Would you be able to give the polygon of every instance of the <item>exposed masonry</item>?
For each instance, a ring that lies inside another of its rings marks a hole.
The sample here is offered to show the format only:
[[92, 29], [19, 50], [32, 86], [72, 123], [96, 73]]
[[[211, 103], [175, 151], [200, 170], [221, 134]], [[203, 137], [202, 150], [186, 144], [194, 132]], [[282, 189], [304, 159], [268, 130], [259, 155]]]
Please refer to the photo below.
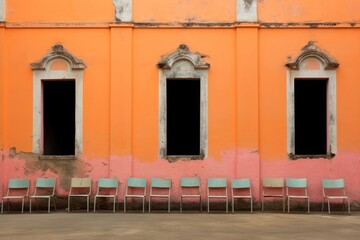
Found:
[[257, 22], [258, 17], [257, 16], [257, 0], [237, 0], [237, 4], [236, 21], [239, 22]]
[[131, 22], [132, 20], [132, 0], [113, 0], [113, 2], [115, 9], [115, 19], [116, 21], [127, 22]]
[[[294, 159], [306, 157], [309, 158], [317, 158], [322, 157], [331, 158], [337, 153], [337, 129], [336, 96], [336, 70], [340, 64], [332, 57], [317, 46], [314, 42], [310, 41], [302, 50], [295, 60], [286, 64], [287, 69], [287, 131], [288, 155], [290, 159]], [[327, 134], [328, 138], [327, 143], [327, 156], [295, 156], [295, 134], [294, 89], [294, 82], [297, 78], [306, 79], [306, 78], [313, 79], [317, 78], [322, 79], [328, 79], [327, 114], [328, 130]], [[307, 67], [311, 65], [313, 67]]]
[[0, 0], [0, 22], [3, 21], [5, 21], [5, 0]]
[[[83, 98], [83, 71], [86, 67], [83, 61], [77, 58], [60, 44], [57, 44], [52, 47], [51, 51], [44, 56], [39, 61], [35, 62], [30, 65], [33, 72], [33, 153], [39, 154], [43, 154], [43, 138], [42, 134], [43, 130], [42, 115], [42, 80], [54, 81], [64, 79], [74, 79], [75, 81], [76, 94], [75, 111], [75, 154], [77, 155], [81, 153], [83, 144], [82, 135], [83, 130], [82, 126]], [[53, 65], [65, 66], [63, 69], [52, 68]]]
[[[195, 159], [204, 159], [207, 155], [207, 144], [208, 140], [207, 133], [207, 125], [208, 127], [207, 114], [208, 103], [207, 99], [208, 71], [210, 65], [202, 60], [207, 56], [197, 52], [191, 52], [186, 44], [181, 44], [175, 51], [165, 56], [163, 56], [157, 65], [159, 69], [159, 110], [160, 108], [159, 117], [160, 121], [159, 126], [159, 154], [160, 158], [165, 158], [170, 161], [174, 161], [180, 159], [184, 159], [188, 160]], [[167, 138], [167, 133], [166, 128], [167, 124], [166, 95], [166, 80], [170, 78], [173, 79], [200, 79], [200, 156], [166, 156]]]

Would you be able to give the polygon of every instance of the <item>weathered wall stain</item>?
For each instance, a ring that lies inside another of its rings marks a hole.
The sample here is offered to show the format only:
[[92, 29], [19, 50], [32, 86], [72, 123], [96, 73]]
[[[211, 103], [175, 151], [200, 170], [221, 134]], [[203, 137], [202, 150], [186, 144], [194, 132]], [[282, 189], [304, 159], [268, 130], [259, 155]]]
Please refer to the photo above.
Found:
[[26, 152], [16, 152], [16, 148], [12, 147], [9, 152], [9, 159], [16, 159], [23, 160], [25, 164], [23, 169], [18, 169], [18, 167], [15, 168], [15, 171], [22, 171], [25, 176], [30, 176], [34, 174], [38, 171], [46, 172], [49, 171], [53, 173], [58, 176], [58, 181], [62, 189], [67, 191], [69, 189], [70, 183], [72, 177], [82, 177], [89, 176], [93, 169], [91, 165], [85, 162], [80, 159], [68, 160], [70, 159], [59, 159], [49, 160], [41, 159], [39, 154], [37, 154]]

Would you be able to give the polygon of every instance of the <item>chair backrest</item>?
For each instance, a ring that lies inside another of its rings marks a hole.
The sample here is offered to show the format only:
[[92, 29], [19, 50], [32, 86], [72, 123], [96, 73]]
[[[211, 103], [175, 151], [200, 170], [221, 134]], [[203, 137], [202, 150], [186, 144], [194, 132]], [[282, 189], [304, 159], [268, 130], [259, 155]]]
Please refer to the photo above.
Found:
[[290, 188], [306, 188], [307, 186], [307, 179], [305, 178], [287, 178], [286, 181], [286, 186]]
[[263, 187], [268, 188], [284, 188], [284, 179], [282, 178], [263, 178]]
[[141, 188], [146, 188], [147, 182], [148, 181], [144, 178], [140, 178], [128, 177], [127, 181], [127, 185], [128, 187]]
[[200, 178], [198, 177], [184, 177], [180, 179], [180, 186], [183, 187], [200, 187]]
[[72, 178], [71, 181], [71, 188], [91, 188], [92, 183], [91, 182], [91, 178]]
[[250, 188], [251, 186], [250, 179], [248, 178], [244, 178], [240, 179], [232, 179], [231, 182], [231, 188], [236, 189], [246, 188]]
[[151, 181], [151, 187], [154, 188], [170, 188], [171, 186], [171, 181], [170, 179], [160, 178], [152, 178]]
[[36, 188], [55, 188], [56, 184], [56, 178], [37, 178], [36, 183]]
[[208, 178], [207, 184], [208, 186], [208, 188], [227, 188], [227, 179], [225, 178]]
[[98, 181], [98, 188], [118, 188], [119, 182], [117, 178], [99, 178]]
[[30, 183], [29, 179], [9, 179], [8, 182], [8, 188], [11, 189], [25, 189], [29, 188]]
[[344, 188], [345, 186], [344, 179], [322, 179], [322, 185], [323, 189], [331, 189]]

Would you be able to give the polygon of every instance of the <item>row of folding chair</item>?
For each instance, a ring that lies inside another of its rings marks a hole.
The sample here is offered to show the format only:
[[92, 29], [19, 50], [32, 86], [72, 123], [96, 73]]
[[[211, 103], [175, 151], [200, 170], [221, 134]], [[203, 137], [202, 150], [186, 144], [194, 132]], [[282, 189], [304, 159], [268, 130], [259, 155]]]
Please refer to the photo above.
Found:
[[[278, 198], [282, 199], [283, 210], [285, 213], [285, 203], [287, 199], [288, 212], [290, 212], [290, 199], [304, 199], [307, 204], [307, 211], [310, 212], [310, 198], [307, 191], [307, 178], [287, 178], [285, 183], [284, 178], [263, 178], [262, 187], [262, 197], [261, 210], [264, 212], [265, 198]], [[9, 179], [7, 193], [2, 199], [1, 213], [3, 213], [4, 199], [8, 204], [10, 200], [19, 199], [22, 201], [22, 214], [24, 210], [24, 202], [26, 198], [30, 198], [30, 203], [29, 210], [31, 214], [31, 199], [48, 199], [48, 212], [50, 212], [51, 199], [53, 199], [54, 207], [56, 211], [55, 195], [56, 178], [37, 178], [35, 188], [33, 195], [29, 196], [29, 191], [30, 181], [27, 179]], [[345, 184], [343, 179], [322, 179], [322, 186], [323, 196], [322, 211], [324, 208], [324, 203], [327, 202], [327, 208], [330, 215], [330, 200], [343, 200], [343, 205], [347, 200], [348, 206], [348, 211], [350, 214], [350, 202], [345, 190]], [[197, 198], [199, 202], [199, 209], [202, 210], [201, 189], [201, 182], [199, 177], [185, 177], [180, 179], [180, 213], [183, 209], [183, 199]], [[96, 211], [97, 201], [98, 198], [108, 198], [113, 199], [113, 213], [115, 211], [118, 194], [119, 182], [117, 178], [99, 178], [97, 184], [97, 189], [94, 199], [94, 212]], [[138, 198], [142, 199], [142, 211], [145, 212], [145, 208], [147, 181], [145, 178], [128, 177], [124, 199], [124, 212], [127, 212], [127, 202], [129, 198]], [[228, 213], [228, 185], [227, 178], [207, 178], [207, 212], [210, 212], [210, 199], [225, 199], [226, 209]], [[235, 206], [235, 200], [240, 199], [250, 199], [250, 211], [253, 212], [253, 199], [250, 178], [241, 178], [239, 179], [231, 179], [231, 195], [232, 211], [234, 214]], [[150, 186], [149, 203], [148, 209], [151, 213], [152, 198], [163, 198], [167, 199], [167, 209], [170, 214], [171, 191], [172, 181], [166, 178], [152, 178]], [[71, 198], [78, 197], [86, 197], [87, 205], [87, 212], [89, 212], [90, 199], [92, 183], [91, 178], [72, 178], [68, 199], [68, 210], [70, 213], [71, 205]]]
[[[287, 200], [287, 204], [288, 214], [290, 211], [290, 199], [304, 199], [306, 203], [307, 211], [309, 214], [310, 210], [310, 198], [307, 191], [308, 187], [308, 183], [306, 178], [286, 178], [286, 184], [284, 178], [263, 178], [262, 187], [262, 204], [261, 208], [264, 212], [265, 198], [278, 198], [282, 199], [283, 211], [285, 213], [285, 203]], [[350, 215], [350, 202], [349, 198], [346, 193], [345, 188], [345, 184], [344, 179], [322, 179], [322, 192], [323, 196], [322, 207], [322, 212], [324, 209], [324, 205], [327, 201], [327, 208], [330, 215], [330, 200], [342, 200], [344, 210], [345, 208], [345, 202], [347, 202], [348, 212]]]
[[48, 212], [50, 212], [51, 199], [53, 199], [54, 207], [56, 211], [56, 205], [54, 197], [55, 195], [56, 182], [56, 178], [37, 178], [36, 180], [35, 187], [33, 195], [29, 196], [30, 183], [30, 179], [8, 179], [8, 185], [7, 194], [1, 198], [3, 201], [1, 205], [1, 213], [3, 213], [4, 205], [4, 201], [6, 202], [9, 209], [9, 200], [21, 200], [22, 206], [22, 214], [24, 211], [24, 203], [26, 198], [29, 198], [29, 210], [31, 214], [32, 208], [32, 199], [36, 200], [37, 199], [48, 199]]

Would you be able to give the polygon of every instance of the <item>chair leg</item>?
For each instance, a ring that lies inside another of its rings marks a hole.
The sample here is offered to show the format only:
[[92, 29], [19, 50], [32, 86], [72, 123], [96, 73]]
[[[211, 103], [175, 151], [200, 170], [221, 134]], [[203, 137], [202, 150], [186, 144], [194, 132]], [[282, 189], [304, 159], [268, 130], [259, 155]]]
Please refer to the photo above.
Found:
[[70, 212], [70, 196], [68, 196], [68, 212]]
[[348, 203], [348, 212], [350, 216], [350, 201], [351, 200], [347, 199]]
[[290, 197], [287, 198], [287, 203], [288, 213], [290, 213]]
[[261, 210], [263, 213], [264, 209], [264, 198], [262, 198], [262, 203]]
[[170, 196], [168, 199], [168, 213], [170, 213], [171, 209], [170, 211], [171, 205]]
[[96, 195], [94, 198], [94, 214], [96, 211]]
[[228, 213], [228, 198], [226, 196], [226, 213]]
[[328, 198], [328, 212], [330, 215], [330, 200]]
[[151, 213], [151, 195], [149, 198], [149, 213]]
[[33, 212], [32, 211], [32, 201], [30, 197], [29, 202], [29, 213]]
[[24, 200], [26, 199], [22, 198], [22, 214], [24, 211]]
[[51, 198], [49, 196], [48, 201], [48, 213], [50, 213], [50, 212]]
[[286, 199], [284, 196], [283, 201], [283, 213], [285, 213], [285, 209]]
[[180, 213], [182, 213], [182, 196], [180, 196]]
[[145, 197], [143, 197], [143, 214], [145, 211]]
[[322, 213], [324, 209], [324, 205], [325, 199], [323, 199], [322, 204]]
[[311, 199], [307, 198], [308, 208], [308, 213], [310, 213], [310, 200]]
[[234, 213], [234, 197], [232, 197], [232, 213]]
[[253, 214], [253, 200], [251, 196], [250, 201], [251, 214], [252, 212]]
[[116, 197], [114, 197], [113, 209], [113, 213], [115, 213], [116, 207]]
[[126, 195], [124, 198], [124, 213], [126, 213]]
[[207, 203], [207, 211], [209, 214], [209, 202], [210, 200], [208, 196]]
[[87, 214], [89, 211], [89, 196], [87, 196]]
[[199, 202], [200, 208], [200, 212], [202, 212], [202, 200], [200, 195]]

